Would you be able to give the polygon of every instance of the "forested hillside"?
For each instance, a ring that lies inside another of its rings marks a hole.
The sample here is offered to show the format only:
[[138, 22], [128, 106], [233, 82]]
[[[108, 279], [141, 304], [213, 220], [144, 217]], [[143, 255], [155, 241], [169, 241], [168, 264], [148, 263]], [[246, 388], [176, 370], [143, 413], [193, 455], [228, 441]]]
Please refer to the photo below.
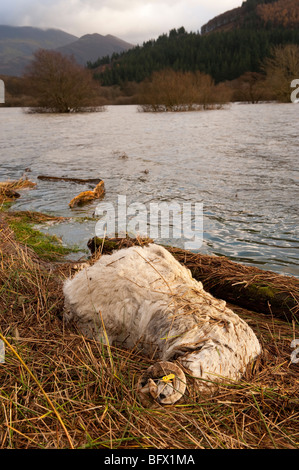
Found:
[[227, 31], [238, 28], [262, 28], [266, 26], [271, 26], [298, 27], [298, 15], [299, 7], [298, 0], [248, 0], [243, 2], [242, 6], [225, 12], [212, 19], [206, 24], [202, 26], [201, 31], [202, 35], [216, 31]]
[[123, 54], [115, 54], [111, 57], [105, 57], [93, 63], [89, 63], [88, 67], [94, 70], [95, 76], [104, 86], [117, 85], [132, 81], [138, 83], [149, 77], [153, 72], [167, 68], [184, 71], [198, 71], [211, 75], [216, 83], [237, 78], [246, 72], [260, 72], [262, 62], [270, 55], [272, 48], [278, 45], [293, 44], [299, 44], [298, 0], [248, 0], [239, 8], [225, 13], [226, 18], [235, 25], [228, 30], [216, 28], [217, 21], [209, 34], [187, 33], [183, 27], [171, 30], [168, 34], [163, 34], [155, 40], [146, 41], [142, 46], [138, 46]]
[[257, 14], [265, 23], [269, 23], [273, 25], [279, 25], [288, 28], [298, 28], [299, 24], [299, 4], [298, 0], [279, 0], [272, 4], [262, 4], [257, 6]]
[[254, 30], [248, 29], [239, 29], [228, 32], [219, 32], [204, 36], [196, 33], [186, 33], [182, 27], [178, 30], [173, 30], [167, 35], [162, 35], [156, 40], [146, 42], [142, 47], [137, 47], [119, 56], [115, 55], [110, 59], [106, 57], [88, 66], [95, 69], [95, 77], [99, 79], [104, 86], [119, 84], [128, 81], [141, 82], [155, 71], [165, 68], [171, 68], [184, 71], [199, 71], [211, 75], [216, 82], [235, 79], [247, 71], [259, 72], [262, 62], [270, 53], [272, 46], [281, 45], [290, 43], [299, 45], [299, 30], [273, 29]]

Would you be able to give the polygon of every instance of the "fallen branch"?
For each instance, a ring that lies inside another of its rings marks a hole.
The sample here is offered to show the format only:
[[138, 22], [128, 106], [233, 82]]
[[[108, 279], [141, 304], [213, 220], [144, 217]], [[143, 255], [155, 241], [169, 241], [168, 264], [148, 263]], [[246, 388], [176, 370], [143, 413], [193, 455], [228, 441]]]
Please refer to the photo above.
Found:
[[47, 176], [41, 175], [37, 177], [39, 180], [50, 181], [61, 181], [72, 182], [82, 184], [90, 183], [93, 184], [99, 184], [102, 180], [98, 178], [94, 179], [85, 179], [77, 178], [65, 177], [61, 177]]
[[69, 206], [71, 208], [85, 205], [97, 199], [100, 199], [104, 197], [105, 193], [105, 189], [104, 182], [101, 180], [96, 186], [93, 190], [85, 191], [82, 192], [76, 196], [70, 201]]

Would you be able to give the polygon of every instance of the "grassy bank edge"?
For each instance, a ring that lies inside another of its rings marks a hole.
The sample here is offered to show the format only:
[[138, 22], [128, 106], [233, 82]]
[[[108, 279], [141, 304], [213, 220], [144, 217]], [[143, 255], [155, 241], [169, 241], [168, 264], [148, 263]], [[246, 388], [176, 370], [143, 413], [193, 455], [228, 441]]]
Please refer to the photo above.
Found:
[[67, 254], [79, 252], [80, 250], [76, 245], [70, 246], [64, 245], [58, 236], [46, 234], [34, 227], [38, 224], [47, 223], [47, 221], [51, 221], [59, 223], [61, 219], [56, 217], [52, 217], [41, 213], [28, 211], [11, 211], [4, 214], [9, 227], [14, 233], [16, 240], [34, 250], [35, 252], [41, 259], [49, 261], [59, 261]]

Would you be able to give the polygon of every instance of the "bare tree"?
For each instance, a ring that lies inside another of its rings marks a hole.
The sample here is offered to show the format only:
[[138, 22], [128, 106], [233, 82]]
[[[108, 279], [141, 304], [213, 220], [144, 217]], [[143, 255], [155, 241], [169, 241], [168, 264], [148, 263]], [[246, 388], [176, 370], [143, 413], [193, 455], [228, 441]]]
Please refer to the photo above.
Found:
[[285, 46], [279, 46], [274, 49], [271, 57], [266, 59], [264, 65], [264, 69], [266, 73], [266, 85], [268, 88], [274, 95], [276, 99], [282, 102], [291, 102], [291, 82], [295, 79], [299, 79], [299, 45], [290, 44]]
[[35, 52], [33, 60], [25, 72], [25, 76], [28, 86], [31, 90], [32, 94], [37, 100], [37, 110], [41, 111], [65, 113], [80, 111], [97, 107], [101, 105], [100, 88], [93, 79], [89, 71], [76, 63], [74, 59], [64, 56], [58, 52], [41, 49]]

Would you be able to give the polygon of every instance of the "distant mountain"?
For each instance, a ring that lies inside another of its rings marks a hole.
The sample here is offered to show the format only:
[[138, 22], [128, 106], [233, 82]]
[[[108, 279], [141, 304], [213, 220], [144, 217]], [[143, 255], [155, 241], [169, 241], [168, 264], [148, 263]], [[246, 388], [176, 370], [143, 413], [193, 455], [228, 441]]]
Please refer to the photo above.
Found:
[[32, 58], [34, 51], [40, 48], [51, 49], [55, 49], [63, 45], [66, 45], [78, 39], [77, 37], [57, 29], [50, 29], [44, 30], [39, 28], [29, 27], [19, 27], [0, 25], [0, 74], [14, 76], [18, 76], [22, 74], [25, 66]]
[[36, 42], [44, 47], [58, 47], [64, 44], [67, 44], [74, 41], [79, 38], [75, 36], [58, 29], [44, 29], [26, 26], [24, 27], [12, 26], [4, 25], [0, 25], [0, 41], [11, 41], [15, 43], [21, 42], [27, 42], [32, 43]]
[[87, 61], [93, 61], [103, 56], [111, 55], [115, 52], [119, 53], [131, 49], [132, 45], [111, 35], [103, 36], [99, 34], [88, 34], [80, 38], [57, 29], [43, 29], [31, 27], [19, 27], [0, 25], [0, 74], [8, 76], [22, 76], [25, 67], [32, 59], [33, 53], [40, 48], [57, 50], [66, 55], [73, 55], [77, 62], [82, 65], [86, 65]]
[[85, 66], [88, 61], [93, 62], [100, 58], [108, 55], [110, 56], [114, 53], [120, 53], [130, 49], [134, 46], [114, 36], [110, 35], [103, 36], [95, 33], [96, 34], [88, 34], [83, 36], [70, 44], [55, 49], [65, 55], [73, 55], [76, 61], [80, 64]]

